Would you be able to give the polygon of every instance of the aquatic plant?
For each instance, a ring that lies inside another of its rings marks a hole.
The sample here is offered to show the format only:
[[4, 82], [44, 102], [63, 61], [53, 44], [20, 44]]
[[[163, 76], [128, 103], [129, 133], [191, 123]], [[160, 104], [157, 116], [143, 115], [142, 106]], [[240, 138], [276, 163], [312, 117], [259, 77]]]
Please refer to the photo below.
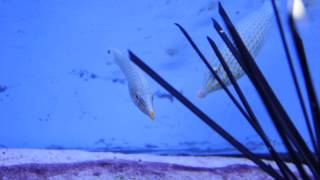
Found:
[[218, 123], [203, 112], [152, 69], [142, 61], [142, 60], [129, 49], [129, 56], [131, 60], [183, 104], [206, 124], [220, 135], [238, 150], [247, 158], [251, 160], [264, 171], [276, 179], [320, 179], [319, 144], [320, 137], [319, 130], [320, 112], [317, 97], [314, 88], [303, 43], [296, 26], [296, 13], [292, 8], [294, 3], [290, 7], [288, 18], [292, 36], [302, 72], [304, 81], [308, 95], [309, 108], [312, 115], [313, 129], [308, 115], [306, 103], [302, 96], [300, 87], [289, 50], [275, 0], [271, 0], [278, 27], [295, 87], [298, 96], [301, 109], [308, 127], [309, 134], [312, 140], [313, 148], [310, 148], [298, 130], [293, 123], [293, 119], [288, 116], [286, 110], [256, 63], [254, 57], [250, 54], [249, 49], [245, 44], [221, 3], [219, 3], [219, 13], [227, 27], [231, 37], [226, 34], [217, 21], [213, 20], [214, 27], [237, 61], [254, 86], [260, 97], [287, 151], [288, 158], [296, 167], [299, 174], [295, 174], [287, 165], [282, 154], [276, 151], [269, 139], [267, 134], [260, 123], [259, 118], [255, 115], [244, 94], [231, 71], [230, 67], [222, 55], [220, 50], [216, 45], [214, 41], [208, 36], [207, 39], [223, 67], [231, 83], [240, 99], [241, 104], [228, 89], [226, 85], [215, 71], [210, 65], [205, 57], [184, 28], [180, 25], [176, 24], [196, 52], [225, 92], [226, 92], [242, 114], [248, 121], [262, 139], [270, 154], [270, 159], [275, 161], [280, 171], [266, 163], [263, 159], [243, 145], [238, 140], [219, 125]]

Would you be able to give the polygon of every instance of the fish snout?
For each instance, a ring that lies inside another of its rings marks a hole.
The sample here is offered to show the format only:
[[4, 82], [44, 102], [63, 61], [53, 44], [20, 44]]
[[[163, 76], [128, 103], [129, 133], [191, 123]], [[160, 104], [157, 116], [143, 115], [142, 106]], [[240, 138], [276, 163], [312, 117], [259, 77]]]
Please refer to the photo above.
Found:
[[203, 99], [206, 95], [206, 93], [204, 93], [204, 91], [202, 89], [198, 91], [197, 96], [199, 99]]
[[151, 120], [154, 120], [155, 118], [155, 114], [153, 110], [148, 112], [150, 113], [148, 114]]

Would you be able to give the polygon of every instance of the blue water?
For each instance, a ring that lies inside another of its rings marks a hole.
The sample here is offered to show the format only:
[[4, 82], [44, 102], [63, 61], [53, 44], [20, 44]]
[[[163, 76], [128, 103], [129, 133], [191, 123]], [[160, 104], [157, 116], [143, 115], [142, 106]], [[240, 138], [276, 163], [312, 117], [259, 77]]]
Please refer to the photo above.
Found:
[[[259, 152], [266, 152], [262, 142], [224, 92], [220, 90], [212, 93], [204, 99], [198, 99], [195, 95], [201, 84], [205, 67], [180, 32], [172, 23], [178, 22], [185, 26], [208, 57], [213, 54], [205, 38], [210, 35], [219, 40], [211, 25], [210, 17], [214, 17], [221, 21], [218, 15], [216, 1], [210, 0], [189, 1], [179, 0], [169, 0], [165, 1], [147, 0], [136, 1], [96, 0], [88, 1], [82, 0], [56, 1], [32, 0], [28, 1], [18, 0], [0, 0], [0, 146], [14, 148], [57, 148], [141, 152], [204, 154], [210, 153], [236, 153], [237, 151], [216, 133], [211, 130], [181, 104], [149, 77], [148, 81], [155, 95], [154, 105], [156, 119], [152, 121], [137, 109], [129, 97], [126, 80], [120, 70], [114, 63], [113, 58], [106, 53], [108, 48], [117, 48], [125, 52], [129, 47], [194, 103], [240, 141], [252, 150]], [[310, 143], [288, 68], [277, 29], [275, 24], [257, 58], [257, 62], [299, 130], [306, 140]], [[313, 6], [308, 8], [309, 18], [307, 23], [303, 24], [301, 31], [306, 47], [317, 93], [320, 94], [320, 66], [318, 44], [320, 37], [317, 33], [320, 24], [316, 18], [319, 14], [319, 8]], [[283, 146], [256, 92], [247, 77], [242, 77], [239, 82], [261, 123], [277, 148], [282, 152]], [[259, 7], [262, 1], [254, 1], [244, 0], [240, 1], [224, 0], [223, 2], [231, 17], [236, 22]], [[295, 63], [300, 79], [300, 84], [303, 85], [299, 65], [295, 58]], [[287, 11], [282, 5], [283, 21]]]

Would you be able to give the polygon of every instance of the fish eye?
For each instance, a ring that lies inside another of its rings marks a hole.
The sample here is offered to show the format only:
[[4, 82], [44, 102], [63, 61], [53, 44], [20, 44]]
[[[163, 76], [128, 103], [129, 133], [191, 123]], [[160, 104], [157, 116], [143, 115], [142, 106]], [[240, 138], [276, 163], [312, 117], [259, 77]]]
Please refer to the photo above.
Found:
[[135, 94], [134, 96], [136, 100], [137, 105], [140, 106], [144, 106], [144, 102], [143, 99], [142, 100], [138, 94]]
[[138, 101], [139, 100], [139, 96], [136, 94], [135, 93], [135, 97]]

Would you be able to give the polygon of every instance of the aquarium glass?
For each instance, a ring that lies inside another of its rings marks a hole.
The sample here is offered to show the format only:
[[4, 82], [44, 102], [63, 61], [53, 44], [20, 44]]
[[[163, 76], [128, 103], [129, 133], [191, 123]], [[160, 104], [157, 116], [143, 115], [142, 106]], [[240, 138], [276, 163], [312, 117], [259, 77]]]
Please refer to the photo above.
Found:
[[[181, 32], [173, 23], [179, 23], [188, 31], [207, 58], [213, 62], [215, 55], [205, 37], [210, 36], [220, 47], [224, 45], [214, 29], [210, 18], [214, 18], [225, 27], [218, 11], [217, 0], [165, 0], [161, 1], [153, 0], [124, 1], [110, 0], [50, 0], [0, 0], [0, 146], [11, 148], [80, 149], [95, 151], [140, 152], [167, 154], [189, 154], [194, 155], [217, 154], [238, 154], [237, 150], [204, 123], [146, 74], [142, 73], [152, 91], [155, 116], [154, 121], [139, 110], [130, 97], [128, 89], [128, 81], [108, 50], [117, 48], [126, 58], [128, 49], [132, 50], [145, 62], [222, 127], [229, 132], [252, 151], [265, 153], [266, 149], [261, 140], [223, 90], [217, 90], [200, 99], [196, 95], [202, 85], [206, 68]], [[256, 57], [257, 63], [298, 129], [310, 145], [310, 140], [291, 76], [275, 19], [272, 16], [271, 28], [264, 38], [261, 48]], [[319, 9], [315, 1], [307, 1], [306, 16], [298, 22], [300, 32], [305, 44], [309, 65], [316, 91], [320, 95], [320, 60], [319, 50], [320, 34]], [[246, 74], [237, 81], [272, 142], [279, 151], [285, 151], [282, 143], [258, 94]], [[265, 1], [239, 0], [223, 0], [222, 3], [235, 24], [259, 10]], [[279, 8], [300, 84], [303, 90], [303, 96], [307, 102], [307, 97], [300, 67], [296, 56], [287, 22], [287, 5], [281, 1]], [[257, 25], [249, 32], [254, 33], [263, 26], [256, 21]], [[231, 85], [227, 87], [235, 94]], [[253, 34], [258, 38], [259, 34]]]

